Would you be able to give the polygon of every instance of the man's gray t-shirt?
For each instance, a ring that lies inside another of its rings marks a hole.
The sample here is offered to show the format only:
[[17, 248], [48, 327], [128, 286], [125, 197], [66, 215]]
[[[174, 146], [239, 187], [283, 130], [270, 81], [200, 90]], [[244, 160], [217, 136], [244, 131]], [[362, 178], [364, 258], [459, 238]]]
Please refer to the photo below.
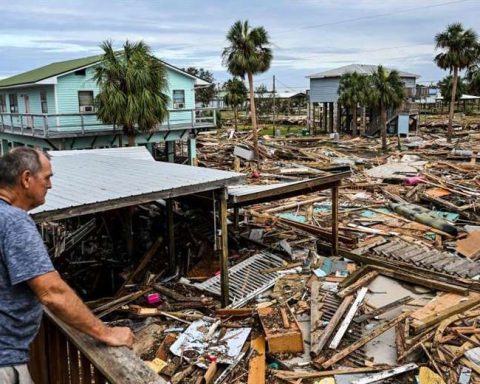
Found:
[[25, 363], [28, 361], [29, 346], [38, 331], [43, 311], [42, 305], [26, 282], [35, 277], [53, 271], [54, 269], [44, 244], [35, 224], [29, 215], [23, 210], [12, 206], [0, 199], [0, 367]]

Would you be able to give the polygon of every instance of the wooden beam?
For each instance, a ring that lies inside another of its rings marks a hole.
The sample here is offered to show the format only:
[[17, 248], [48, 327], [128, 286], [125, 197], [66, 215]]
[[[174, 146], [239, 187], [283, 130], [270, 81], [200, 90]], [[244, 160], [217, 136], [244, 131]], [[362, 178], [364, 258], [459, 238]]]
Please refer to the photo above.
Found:
[[338, 232], [339, 222], [338, 218], [339, 200], [339, 189], [338, 184], [332, 188], [332, 242], [331, 240], [332, 248], [332, 255], [337, 257], [338, 253], [338, 243], [339, 239]]
[[220, 225], [220, 235], [221, 237], [220, 248], [221, 286], [221, 299], [222, 307], [225, 307], [229, 305], [229, 286], [228, 263], [228, 239], [227, 216], [227, 192], [226, 188], [219, 190], [217, 194], [219, 205], [218, 213], [219, 217]]
[[109, 383], [124, 383], [139, 384], [143, 383], [160, 384], [166, 384], [165, 380], [153, 371], [137, 356], [129, 349], [125, 347], [107, 347], [106, 345], [95, 340], [89, 336], [77, 331], [63, 322], [46, 309], [45, 310], [48, 319], [51, 323], [52, 327], [56, 327], [67, 336], [68, 340], [74, 344], [85, 358], [89, 362], [103, 374]]
[[336, 349], [340, 343], [340, 342], [348, 328], [352, 320], [363, 301], [367, 292], [369, 288], [363, 287], [358, 293], [355, 300], [341, 324], [336, 334], [331, 342], [329, 346], [330, 349]]
[[173, 199], [167, 199], [166, 202], [167, 229], [168, 235], [168, 250], [169, 270], [171, 275], [175, 275], [177, 264], [175, 246], [174, 218], [174, 203]]
[[360, 323], [367, 320], [375, 317], [391, 310], [399, 306], [407, 303], [412, 300], [413, 300], [413, 298], [409, 296], [407, 296], [392, 302], [384, 306], [378, 308], [368, 313], [358, 317], [354, 319], [355, 322]]
[[360, 288], [368, 284], [373, 280], [379, 275], [379, 271], [370, 271], [358, 280], [347, 287], [338, 292], [337, 295], [342, 298], [351, 294], [356, 291]]
[[392, 320], [388, 321], [360, 339], [355, 342], [346, 348], [335, 354], [326, 361], [320, 364], [322, 368], [326, 369], [347, 356], [354, 351], [360, 348], [369, 342], [385, 332], [407, 318], [411, 313], [407, 312]]
[[253, 356], [249, 361], [248, 384], [265, 384], [266, 368], [266, 351], [265, 338], [261, 335], [251, 341], [251, 347], [254, 352]]
[[[320, 354], [327, 342], [330, 337], [333, 333], [341, 319], [353, 300], [353, 296], [347, 296], [342, 302], [324, 330], [319, 340], [314, 344], [312, 341], [311, 348], [311, 355], [314, 357]], [[316, 328], [320, 325], [316, 324]]]

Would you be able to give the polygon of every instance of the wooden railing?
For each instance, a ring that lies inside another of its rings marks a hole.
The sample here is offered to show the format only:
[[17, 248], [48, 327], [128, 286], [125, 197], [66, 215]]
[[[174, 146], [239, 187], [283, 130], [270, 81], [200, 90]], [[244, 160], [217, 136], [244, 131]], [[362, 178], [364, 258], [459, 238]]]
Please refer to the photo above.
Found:
[[165, 380], [155, 373], [138, 357], [126, 347], [116, 348], [108, 347], [73, 329], [49, 313], [46, 313], [38, 334], [31, 347], [29, 368], [34, 382], [41, 384], [103, 384], [107, 383], [116, 384], [166, 384]]
[[[112, 133], [119, 133], [120, 127], [110, 124], [105, 124], [98, 120], [95, 112], [80, 113], [43, 114], [23, 113], [0, 113], [0, 132], [5, 132], [18, 134], [26, 136], [49, 137], [61, 137], [66, 134], [79, 136], [89, 134], [102, 132], [107, 134]], [[166, 131], [179, 129], [202, 128], [212, 128], [216, 126], [216, 110], [212, 108], [202, 108], [198, 109], [179, 109], [169, 110], [169, 115], [164, 122], [155, 127], [154, 131]]]

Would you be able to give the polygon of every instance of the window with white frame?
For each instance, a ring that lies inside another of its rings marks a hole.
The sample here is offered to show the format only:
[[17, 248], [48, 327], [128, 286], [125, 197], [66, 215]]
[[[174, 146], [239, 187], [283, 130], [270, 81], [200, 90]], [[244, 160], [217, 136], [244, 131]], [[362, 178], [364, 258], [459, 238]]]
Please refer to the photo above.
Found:
[[183, 90], [173, 90], [173, 108], [176, 109], [181, 109], [185, 108], [185, 91]]
[[94, 96], [93, 91], [79, 91], [78, 93], [79, 107], [79, 111], [82, 112], [94, 112]]
[[47, 94], [47, 92], [46, 91], [42, 91], [40, 92], [41, 110], [43, 114], [47, 114], [48, 112]]
[[16, 94], [9, 94], [10, 113], [18, 113], [19, 111], [18, 103], [18, 99]]
[[6, 96], [4, 94], [0, 94], [0, 113], [5, 113], [7, 109], [6, 108]]

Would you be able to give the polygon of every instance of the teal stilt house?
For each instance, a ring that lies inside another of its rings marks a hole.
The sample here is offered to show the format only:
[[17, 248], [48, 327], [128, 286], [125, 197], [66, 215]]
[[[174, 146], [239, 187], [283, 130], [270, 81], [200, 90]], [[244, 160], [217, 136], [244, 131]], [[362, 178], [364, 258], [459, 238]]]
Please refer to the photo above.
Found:
[[[53, 63], [0, 81], [0, 134], [1, 152], [5, 153], [13, 147], [25, 145], [39, 147], [48, 150], [124, 147], [129, 142], [120, 126], [105, 124], [98, 120], [95, 111], [94, 100], [100, 89], [93, 78], [95, 67], [101, 60], [101, 55]], [[190, 163], [195, 157], [195, 138], [200, 131], [214, 129], [216, 125], [214, 109], [195, 108], [195, 89], [211, 85], [205, 81], [167, 63], [163, 62], [166, 69], [168, 87], [165, 91], [169, 97], [169, 117], [148, 133], [137, 132], [135, 139], [137, 145], [143, 145], [152, 150], [156, 144], [163, 142], [168, 161], [173, 161], [175, 142], [179, 140], [187, 140]]]

